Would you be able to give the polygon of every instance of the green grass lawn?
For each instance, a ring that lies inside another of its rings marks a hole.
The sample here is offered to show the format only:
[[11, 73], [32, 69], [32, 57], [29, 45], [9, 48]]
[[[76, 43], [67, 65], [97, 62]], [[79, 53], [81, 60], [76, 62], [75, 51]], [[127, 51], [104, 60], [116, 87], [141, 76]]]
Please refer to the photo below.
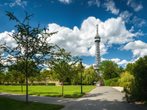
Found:
[[3, 110], [59, 110], [64, 107], [61, 105], [48, 104], [44, 104], [36, 102], [29, 102], [27, 105], [25, 102], [21, 101], [17, 101], [15, 100], [2, 97], [0, 97], [0, 109]]
[[[61, 86], [29, 86], [29, 94], [32, 95], [43, 96], [47, 96], [60, 97], [61, 95]], [[80, 93], [80, 86], [64, 86], [64, 97], [76, 97], [74, 98], [82, 96]], [[25, 86], [22, 88], [24, 89], [22, 93], [21, 90], [21, 86], [8, 86], [0, 85], [0, 92], [4, 92], [18, 94], [25, 94]], [[83, 86], [83, 90], [84, 94], [90, 91], [96, 87], [94, 86]]]

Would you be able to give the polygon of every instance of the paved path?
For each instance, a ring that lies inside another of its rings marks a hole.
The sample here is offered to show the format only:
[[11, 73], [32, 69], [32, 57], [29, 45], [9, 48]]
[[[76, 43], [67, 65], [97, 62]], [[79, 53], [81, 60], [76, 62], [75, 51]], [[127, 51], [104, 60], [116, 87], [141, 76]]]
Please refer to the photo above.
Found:
[[124, 98], [124, 94], [117, 90], [113, 88], [109, 87], [97, 87], [86, 96], [85, 96], [82, 98], [78, 99], [75, 101], [70, 103], [64, 108], [61, 110], [147, 110], [147, 108], [133, 104], [128, 104], [130, 103], [125, 102]]
[[[49, 104], [57, 104], [64, 105], [64, 106], [73, 101], [75, 101], [75, 99], [69, 98], [56, 97], [52, 97], [38, 96], [29, 96], [29, 101], [35, 102], [39, 102]], [[8, 97], [9, 98], [18, 100], [23, 101], [25, 101], [25, 95], [10, 94], [6, 93], [0, 93], [0, 96]]]
[[[81, 98], [77, 99], [60, 98], [46, 97], [33, 96], [29, 96], [29, 100], [32, 101], [46, 103], [58, 104], [65, 105], [65, 108], [61, 109], [64, 110], [147, 110], [147, 107], [145, 107], [133, 104], [130, 104], [124, 101], [126, 100], [123, 99], [124, 95], [124, 94], [117, 90], [113, 88], [109, 87], [97, 87], [88, 94]], [[14, 95], [4, 94], [0, 94], [1, 95], [8, 96], [6, 97], [13, 98], [19, 100], [25, 100], [25, 96], [21, 95]]]

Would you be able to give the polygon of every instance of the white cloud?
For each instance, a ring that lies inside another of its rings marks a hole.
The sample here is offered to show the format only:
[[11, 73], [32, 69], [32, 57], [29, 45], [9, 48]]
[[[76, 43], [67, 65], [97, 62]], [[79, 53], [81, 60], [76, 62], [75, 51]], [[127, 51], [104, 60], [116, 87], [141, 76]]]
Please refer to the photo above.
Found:
[[123, 49], [126, 50], [131, 50], [135, 58], [136, 57], [142, 57], [146, 55], [147, 55], [147, 43], [144, 42], [139, 40], [137, 40], [135, 41], [129, 42], [129, 43], [125, 45]]
[[135, 12], [136, 11], [137, 12], [141, 10], [142, 8], [143, 10], [143, 5], [140, 3], [136, 3], [136, 2], [132, 0], [128, 0], [127, 5], [133, 8]]
[[100, 7], [100, 2], [101, 4], [100, 0], [89, 0], [88, 3], [89, 6], [97, 5], [95, 6]]
[[106, 0], [108, 1], [104, 3], [104, 7], [106, 8], [106, 11], [110, 11], [112, 14], [118, 15], [119, 13], [119, 9], [117, 9], [113, 0]]
[[84, 56], [94, 56], [95, 54], [95, 47], [94, 38], [96, 34], [96, 24], [99, 24], [99, 34], [101, 37], [101, 46], [100, 44], [101, 51], [101, 55], [105, 54], [107, 53], [107, 49], [113, 44], [121, 44], [126, 43], [130, 41], [132, 41], [133, 37], [134, 37], [137, 35], [131, 32], [126, 29], [124, 21], [119, 17], [117, 18], [111, 18], [103, 22], [98, 19], [97, 19], [94, 17], [88, 17], [88, 18], [84, 20], [80, 28], [76, 27], [76, 26], [71, 29], [67, 27], [64, 27], [54, 23], [50, 24], [48, 24], [48, 29], [49, 27], [50, 32], [58, 31], [58, 33], [52, 36], [50, 42], [55, 43], [60, 46], [64, 48], [68, 51], [70, 51], [73, 55]]
[[10, 3], [6, 3], [6, 5], [9, 5], [11, 7], [19, 6], [24, 8], [27, 4], [27, 1], [21, 0], [15, 0], [15, 1]]
[[134, 37], [136, 36], [136, 33], [132, 33], [128, 30], [126, 29], [125, 22], [119, 17], [117, 18], [111, 18], [107, 20], [106, 21], [101, 23], [100, 26], [100, 30], [99, 28], [100, 32], [99, 31], [100, 35], [100, 36], [104, 37], [102, 39], [109, 44], [121, 44], [131, 41], [133, 38]]
[[114, 63], [116, 63], [121, 66], [123, 65], [124, 66], [128, 64], [130, 62], [126, 60], [122, 60], [118, 58], [113, 58], [109, 60], [116, 62]]
[[136, 17], [138, 16], [134, 16], [132, 20], [132, 23], [137, 26], [141, 27], [146, 24], [146, 20], [145, 20], [141, 18]]
[[101, 61], [105, 61], [106, 60], [112, 61], [116, 63], [120, 66], [121, 66], [125, 67], [127, 64], [132, 62], [133, 61], [128, 61], [124, 59], [114, 58], [109, 59], [103, 58], [101, 58]]
[[5, 31], [6, 32], [0, 33], [0, 44], [6, 44], [6, 46], [11, 47], [12, 47], [12, 48], [17, 46], [16, 42], [15, 41], [12, 37], [9, 36], [12, 35], [13, 31], [9, 32]]
[[92, 65], [87, 64], [83, 63], [82, 63], [85, 68], [89, 68], [90, 66], [94, 66]]
[[[109, 48], [114, 44], [123, 44], [132, 41], [133, 38], [136, 37], [136, 33], [132, 33], [132, 32], [127, 30], [124, 22], [120, 17], [116, 18], [110, 18], [103, 22], [99, 19], [97, 19], [94, 17], [89, 17], [83, 21], [80, 28], [79, 28], [76, 26], [73, 27], [73, 29], [71, 29], [67, 27], [61, 26], [55, 23], [48, 24], [48, 26], [49, 32], [53, 32], [58, 31], [58, 32], [59, 33], [55, 34], [48, 39], [48, 42], [54, 43], [64, 48], [68, 51], [72, 53], [72, 55], [81, 56], [94, 56], [95, 54], [95, 45], [94, 38], [96, 34], [96, 24], [100, 25], [99, 26], [99, 34], [101, 38], [100, 48], [101, 52], [101, 55], [103, 55], [107, 53], [108, 48]], [[17, 46], [13, 38], [9, 36], [10, 33], [10, 35], [14, 32], [10, 32], [4, 31], [6, 32], [0, 33], [0, 43], [6, 43], [9, 47], [13, 47]]]
[[121, 12], [119, 16], [126, 22], [129, 22], [130, 20], [130, 18], [133, 14], [126, 10], [126, 11]]
[[59, 2], [66, 4], [69, 4], [73, 1], [71, 0], [59, 0]]

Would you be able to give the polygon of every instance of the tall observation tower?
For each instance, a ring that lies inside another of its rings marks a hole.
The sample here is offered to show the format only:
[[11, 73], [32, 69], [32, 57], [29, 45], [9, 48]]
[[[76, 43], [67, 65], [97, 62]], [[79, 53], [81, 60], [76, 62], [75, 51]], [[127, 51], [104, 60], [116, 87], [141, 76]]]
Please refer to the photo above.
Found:
[[101, 40], [99, 35], [98, 32], [98, 25], [96, 25], [96, 30], [95, 43], [96, 48], [95, 53], [95, 61], [96, 61], [94, 65], [94, 68], [98, 76], [100, 76], [99, 70], [100, 62], [100, 40]]

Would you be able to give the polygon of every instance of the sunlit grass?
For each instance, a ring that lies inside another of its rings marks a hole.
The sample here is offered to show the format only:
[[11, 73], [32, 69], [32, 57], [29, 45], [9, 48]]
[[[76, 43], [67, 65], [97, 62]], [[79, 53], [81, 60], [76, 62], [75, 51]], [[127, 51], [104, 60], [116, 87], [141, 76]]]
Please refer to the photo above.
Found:
[[[61, 95], [62, 87], [60, 86], [29, 86], [29, 93], [30, 95], [45, 96], [60, 97]], [[64, 86], [64, 97], [79, 97], [83, 95], [83, 94], [80, 93], [81, 89], [80, 91], [80, 86], [76, 86], [70, 85], [72, 86]], [[12, 86], [8, 85], [10, 86], [1, 85], [0, 88], [0, 92], [12, 93], [17, 94], [25, 94], [25, 85], [23, 88], [23, 93], [21, 90], [21, 86]], [[94, 86], [83, 86], [83, 92], [84, 94], [90, 91], [96, 87]]]

